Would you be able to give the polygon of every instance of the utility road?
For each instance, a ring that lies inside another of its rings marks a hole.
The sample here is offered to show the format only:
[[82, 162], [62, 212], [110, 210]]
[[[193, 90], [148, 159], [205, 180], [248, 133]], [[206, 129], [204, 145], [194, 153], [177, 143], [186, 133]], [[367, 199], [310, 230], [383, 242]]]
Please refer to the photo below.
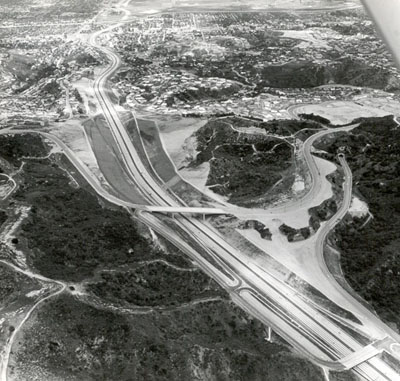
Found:
[[[346, 367], [339, 361], [361, 350], [365, 346], [357, 338], [322, 313], [275, 274], [259, 267], [249, 261], [245, 261], [243, 255], [233, 247], [208, 223], [179, 213], [172, 222], [145, 212], [136, 212], [139, 219], [174, 243], [199, 263], [201, 267], [231, 293], [233, 299], [236, 303], [266, 324], [271, 326], [299, 351], [307, 355], [318, 364], [333, 369], [340, 370]], [[111, 27], [103, 31], [96, 32], [90, 40], [91, 44], [109, 57], [110, 64], [95, 81], [94, 90], [98, 101], [115, 139], [128, 173], [150, 205], [177, 208], [184, 206], [175, 195], [168, 193], [163, 187], [154, 171], [149, 172], [143, 162], [149, 158], [140, 156], [132, 143], [123, 123], [109, 96], [110, 91], [107, 87], [107, 81], [118, 69], [121, 60], [112, 50], [101, 45], [98, 40], [101, 34], [111, 31]], [[377, 358], [355, 365], [354, 371], [367, 380], [400, 380], [400, 375], [387, 364]], [[302, 202], [308, 202], [318, 191], [318, 169], [311, 154], [311, 147], [316, 140], [328, 132], [324, 130], [312, 136], [301, 148], [309, 166], [312, 178], [312, 187]], [[382, 322], [382, 337], [393, 333]], [[207, 259], [194, 248], [199, 246], [208, 254]], [[321, 243], [325, 241], [325, 236], [321, 234]], [[343, 213], [347, 213], [347, 207], [342, 207]], [[123, 20], [113, 28], [122, 26]], [[343, 128], [343, 130], [350, 129], [355, 126]], [[130, 16], [126, 11], [125, 18]], [[298, 204], [293, 203], [293, 209]], [[325, 230], [329, 232], [329, 225]]]
[[3, 260], [0, 260], [0, 264], [1, 263], [11, 268], [15, 271], [23, 274], [31, 278], [36, 279], [43, 282], [56, 285], [55, 290], [51, 292], [46, 296], [40, 299], [30, 307], [24, 317], [15, 328], [8, 340], [2, 352], [0, 352], [0, 381], [7, 381], [8, 375], [8, 367], [11, 351], [16, 337], [26, 322], [37, 308], [46, 301], [59, 295], [66, 289], [67, 285], [62, 282], [53, 280], [32, 272], [28, 270], [24, 270], [13, 264]]
[[[243, 255], [233, 247], [208, 223], [179, 213], [172, 222], [145, 212], [136, 212], [139, 219], [174, 243], [199, 263], [201, 267], [231, 293], [233, 299], [236, 303], [266, 324], [271, 326], [300, 352], [306, 354], [317, 363], [332, 369], [340, 370], [346, 367], [339, 361], [362, 349], [364, 345], [354, 336], [322, 313], [307, 301], [275, 274], [243, 259]], [[103, 31], [95, 33], [90, 40], [91, 44], [109, 57], [110, 64], [95, 81], [94, 91], [117, 144], [128, 173], [150, 205], [177, 208], [184, 206], [175, 195], [168, 193], [163, 187], [154, 171], [149, 172], [143, 162], [149, 158], [139, 156], [108, 94], [107, 81], [117, 70], [120, 64], [120, 59], [112, 50], [101, 45], [98, 40], [102, 33], [111, 31], [111, 27]], [[354, 370], [366, 380], [400, 380], [400, 376], [388, 365], [378, 358], [356, 365]], [[303, 201], [308, 202], [318, 191], [318, 169], [311, 154], [311, 147], [316, 140], [328, 132], [324, 130], [310, 137], [302, 148], [305, 157], [310, 169], [313, 185]], [[207, 258], [194, 248], [200, 246], [208, 254]], [[113, 27], [119, 27], [123, 20]], [[385, 336], [386, 326], [381, 338]], [[351, 129], [352, 125], [343, 129]], [[124, 16], [129, 18], [129, 12]], [[293, 203], [293, 209], [298, 204]], [[322, 243], [326, 237], [321, 237]]]
[[[74, 165], [100, 195], [111, 202], [129, 208], [136, 209], [136, 216], [154, 230], [165, 237], [196, 261], [203, 270], [211, 276], [229, 292], [234, 302], [277, 332], [292, 345], [295, 349], [323, 367], [336, 370], [343, 370], [349, 362], [343, 359], [363, 358], [363, 362], [357, 363], [351, 362], [354, 371], [365, 380], [400, 381], [400, 375], [388, 364], [376, 357], [364, 361], [364, 349], [365, 345], [351, 329], [343, 329], [343, 326], [316, 307], [315, 303], [288, 285], [285, 276], [274, 269], [262, 268], [234, 247], [208, 222], [180, 213], [173, 219], [158, 213], [152, 213], [150, 208], [119, 200], [118, 197], [109, 195], [93, 177], [66, 146], [62, 147]], [[187, 207], [177, 196], [168, 192], [153, 169], [148, 158], [138, 153], [109, 95], [111, 91], [107, 84], [108, 79], [117, 71], [120, 65], [120, 58], [109, 48], [103, 46], [99, 40], [101, 36], [123, 25], [130, 17], [130, 13], [124, 10], [129, 1], [118, 5], [125, 14], [120, 23], [93, 34], [90, 39], [90, 44], [105, 54], [109, 59], [110, 63], [94, 82], [94, 92], [117, 145], [128, 174], [146, 201], [156, 209], [162, 207], [175, 211], [182, 207]], [[312, 187], [302, 202], [308, 203], [318, 191], [320, 180], [319, 172], [311, 153], [311, 147], [315, 140], [328, 132], [324, 130], [309, 138], [302, 148], [312, 176]], [[377, 329], [382, 335], [371, 340], [381, 340], [388, 336], [393, 343], [400, 342], [392, 331], [382, 323]], [[320, 239], [323, 245], [326, 235], [334, 225], [325, 228], [327, 233], [322, 234]], [[341, 209], [344, 215], [347, 211], [347, 202]], [[355, 309], [360, 307], [358, 301], [354, 300]], [[299, 206], [294, 201], [291, 208]], [[336, 220], [341, 219], [343, 215], [337, 215]], [[61, 147], [63, 142], [57, 142]], [[144, 142], [135, 142], [136, 145]]]

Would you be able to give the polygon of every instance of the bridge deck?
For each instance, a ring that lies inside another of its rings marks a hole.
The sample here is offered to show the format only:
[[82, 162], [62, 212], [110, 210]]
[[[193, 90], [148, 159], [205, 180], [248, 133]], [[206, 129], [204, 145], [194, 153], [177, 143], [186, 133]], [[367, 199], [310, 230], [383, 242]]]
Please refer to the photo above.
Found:
[[142, 209], [149, 212], [158, 213], [169, 213], [174, 214], [172, 213], [180, 214], [178, 213], [187, 214], [211, 215], [225, 215], [229, 214], [228, 212], [218, 208], [214, 208], [192, 207], [179, 207], [159, 206], [147, 206]]
[[383, 350], [380, 349], [374, 346], [374, 344], [369, 344], [360, 350], [356, 352], [354, 352], [344, 358], [343, 357], [340, 361], [347, 370], [351, 369], [361, 364], [366, 361], [367, 361], [381, 353]]

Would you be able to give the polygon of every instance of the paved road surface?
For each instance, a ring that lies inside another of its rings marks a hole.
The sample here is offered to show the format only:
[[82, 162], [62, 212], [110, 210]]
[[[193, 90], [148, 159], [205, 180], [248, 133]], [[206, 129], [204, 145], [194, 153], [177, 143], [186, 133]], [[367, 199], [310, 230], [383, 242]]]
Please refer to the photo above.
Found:
[[[296, 348], [304, 350], [315, 360], [334, 369], [341, 368], [340, 363], [333, 361], [360, 349], [360, 344], [350, 335], [327, 320], [318, 312], [291, 292], [283, 282], [275, 279], [273, 275], [264, 270], [258, 270], [252, 266], [243, 262], [240, 253], [233, 248], [208, 224], [181, 215], [176, 220], [177, 225], [203, 243], [204, 247], [212, 250], [225, 265], [228, 270], [233, 270], [243, 287], [236, 295], [240, 297], [240, 303], [255, 315], [260, 317], [268, 315], [267, 322], [275, 321], [274, 327], [287, 338], [286, 331], [291, 330], [290, 341]], [[95, 83], [95, 92], [101, 106], [119, 147], [122, 155], [133, 179], [146, 197], [155, 205], [178, 206], [176, 199], [167, 193], [160, 185], [147, 171], [131, 142], [117, 113], [105, 90], [105, 84], [118, 68], [121, 60], [109, 49], [99, 46], [96, 39], [99, 33], [91, 39], [91, 43], [110, 57], [111, 64], [103, 73]], [[367, 379], [396, 380], [400, 377], [384, 363], [379, 360], [376, 364], [366, 363], [359, 366], [356, 371]], [[318, 193], [318, 170], [311, 155], [311, 147], [314, 141], [327, 132], [322, 131], [309, 139], [303, 147], [304, 154], [312, 172], [313, 184], [309, 194]], [[166, 232], [163, 224], [163, 228], [154, 229], [173, 241], [175, 233], [170, 231]], [[153, 229], [156, 224], [153, 216]], [[210, 272], [211, 266], [207, 265]]]
[[[362, 344], [346, 330], [327, 317], [317, 309], [304, 296], [300, 295], [275, 274], [266, 269], [260, 268], [253, 263], [244, 261], [242, 253], [234, 248], [208, 223], [179, 214], [174, 221], [177, 229], [173, 229], [161, 219], [151, 214], [142, 212], [137, 214], [139, 218], [195, 259], [204, 270], [212, 276], [231, 293], [232, 299], [243, 308], [266, 324], [272, 327], [298, 350], [322, 366], [338, 370], [343, 369], [343, 365], [338, 360], [362, 348]], [[130, 176], [146, 198], [152, 205], [165, 206], [181, 206], [177, 198], [165, 191], [157, 179], [147, 172], [141, 158], [135, 149], [109, 97], [106, 88], [107, 80], [117, 71], [121, 60], [110, 49], [100, 46], [97, 39], [100, 35], [122, 24], [118, 24], [104, 31], [96, 32], [89, 41], [110, 58], [110, 64], [95, 81], [95, 93], [110, 127]], [[366, 380], [400, 380], [400, 376], [380, 359], [374, 358], [354, 369]], [[85, 167], [62, 142], [58, 142], [72, 162], [99, 194], [111, 202], [127, 207], [135, 207], [134, 203], [122, 202], [116, 197], [108, 195]], [[302, 148], [311, 173], [313, 185], [303, 201], [308, 202], [318, 193], [320, 178], [317, 168], [311, 154], [311, 147], [315, 140], [329, 132], [324, 130], [308, 139]], [[211, 254], [218, 265], [223, 267], [223, 272], [193, 249], [194, 242]], [[178, 229], [187, 234], [187, 238], [177, 235]], [[340, 212], [347, 213], [347, 202]], [[382, 322], [382, 327], [385, 331], [392, 332]], [[298, 203], [294, 202], [289, 207], [295, 209]], [[326, 239], [321, 233], [321, 243]], [[125, 20], [130, 16], [126, 11]], [[343, 217], [339, 214], [336, 219]]]

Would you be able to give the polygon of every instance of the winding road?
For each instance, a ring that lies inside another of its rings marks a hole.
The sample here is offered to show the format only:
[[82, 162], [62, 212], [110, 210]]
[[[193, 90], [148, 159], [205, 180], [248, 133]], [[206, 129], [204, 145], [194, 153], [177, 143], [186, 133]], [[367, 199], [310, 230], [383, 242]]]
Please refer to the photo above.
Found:
[[[308, 357], [323, 366], [338, 370], [344, 369], [341, 359], [364, 348], [356, 338], [328, 319], [311, 305], [298, 296], [286, 283], [267, 270], [258, 268], [252, 262], [245, 262], [242, 254], [234, 248], [208, 223], [178, 213], [173, 221], [167, 223], [156, 215], [141, 211], [136, 211], [137, 217], [151, 228], [171, 241], [198, 263], [200, 267], [229, 291], [234, 301], [262, 321], [271, 326], [287, 340], [300, 352], [307, 353]], [[95, 93], [112, 132], [130, 176], [145, 198], [154, 206], [179, 207], [183, 206], [177, 197], [165, 191], [155, 173], [149, 173], [142, 161], [149, 159], [140, 157], [129, 137], [123, 124], [108, 95], [106, 84], [109, 78], [118, 70], [120, 59], [111, 49], [101, 46], [97, 39], [103, 32], [97, 32], [90, 40], [91, 44], [109, 57], [110, 65], [95, 82]], [[312, 177], [312, 187], [300, 202], [307, 203], [319, 192], [321, 182], [318, 168], [311, 154], [311, 148], [314, 142], [324, 135], [333, 132], [329, 130], [324, 130], [309, 138], [301, 148]], [[354, 370], [367, 380], [400, 380], [400, 376], [389, 366], [381, 360], [375, 359], [358, 365]], [[210, 254], [214, 263], [200, 254], [194, 247], [199, 244]], [[346, 131], [356, 126], [348, 126], [333, 131]], [[392, 331], [382, 323], [383, 334]], [[294, 200], [290, 208], [296, 208], [299, 202]], [[347, 207], [342, 207], [342, 212], [347, 214]], [[223, 266], [224, 272], [219, 271], [218, 266]], [[321, 233], [321, 242], [325, 242], [325, 238]], [[110, 32], [111, 27], [104, 32]], [[354, 300], [356, 307], [358, 302]]]
[[40, 299], [30, 307], [24, 317], [15, 328], [14, 330], [8, 339], [6, 345], [0, 353], [0, 381], [7, 381], [8, 377], [8, 366], [11, 352], [14, 341], [16, 337], [26, 322], [31, 316], [34, 311], [42, 304], [46, 301], [50, 299], [55, 297], [65, 291], [67, 286], [65, 283], [47, 278], [38, 274], [32, 272], [28, 270], [24, 270], [17, 266], [4, 260], [0, 260], [0, 264], [1, 263], [11, 268], [15, 271], [25, 275], [32, 279], [36, 279], [43, 282], [47, 282], [58, 286], [58, 289], [46, 296]]
[[[179, 213], [172, 219], [160, 214], [146, 212], [142, 205], [123, 201], [117, 197], [109, 194], [89, 170], [62, 141], [49, 134], [40, 133], [59, 145], [72, 163], [99, 195], [113, 203], [135, 211], [136, 217], [152, 229], [169, 240], [196, 262], [200, 268], [212, 277], [229, 292], [233, 301], [242, 308], [276, 331], [298, 351], [323, 367], [335, 370], [344, 370], [343, 359], [363, 350], [364, 345], [350, 329], [345, 329], [315, 306], [312, 302], [288, 285], [285, 278], [280, 276], [278, 272], [258, 266], [231, 244], [210, 223]], [[154, 170], [149, 172], [143, 161], [147, 161], [151, 165], [147, 157], [141, 157], [135, 146], [144, 142], [132, 142], [120, 117], [109, 96], [110, 90], [107, 86], [108, 81], [118, 69], [121, 63], [120, 58], [109, 48], [103, 46], [99, 41], [100, 36], [119, 27], [129, 20], [130, 13], [124, 9], [129, 0], [118, 5], [125, 14], [120, 23], [92, 34], [89, 43], [109, 57], [110, 63], [94, 82], [94, 92], [118, 147], [120, 155], [130, 177], [150, 205], [162, 207], [185, 207], [178, 197], [166, 191]], [[319, 170], [311, 153], [311, 149], [316, 140], [329, 133], [350, 130], [357, 125], [333, 129], [323, 130], [311, 136], [300, 148], [311, 174], [311, 187], [301, 200], [291, 201], [278, 211], [295, 210], [299, 205], [311, 203], [321, 189], [321, 177]], [[351, 200], [352, 175], [344, 157], [339, 157], [340, 162], [345, 172], [344, 200], [338, 212], [319, 232], [315, 250], [319, 259], [320, 270], [340, 287], [328, 270], [323, 257], [323, 246], [327, 235], [347, 213]], [[374, 357], [354, 366], [353, 370], [365, 380], [400, 381], [400, 374], [380, 358]], [[376, 326], [383, 336], [371, 338], [375, 340], [380, 340], [387, 336], [395, 342], [400, 342], [398, 335], [344, 290], [339, 289], [354, 305], [354, 309], [363, 314]], [[7, 381], [7, 366], [14, 338], [17, 333], [36, 308], [47, 299], [55, 296], [64, 291], [65, 285], [60, 283], [60, 288], [54, 293], [37, 302], [29, 311], [10, 338], [5, 354], [2, 359], [1, 381]], [[33, 132], [29, 130], [6, 131], [6, 133], [20, 133]], [[133, 113], [137, 128], [137, 120]]]

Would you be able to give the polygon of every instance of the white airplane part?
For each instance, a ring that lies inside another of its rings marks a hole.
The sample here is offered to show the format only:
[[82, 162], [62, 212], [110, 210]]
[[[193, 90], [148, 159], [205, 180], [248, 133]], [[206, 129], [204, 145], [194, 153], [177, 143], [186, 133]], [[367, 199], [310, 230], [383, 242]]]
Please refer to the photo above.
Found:
[[400, 0], [362, 0], [366, 9], [375, 22], [378, 31], [390, 50], [399, 69], [400, 67]]

